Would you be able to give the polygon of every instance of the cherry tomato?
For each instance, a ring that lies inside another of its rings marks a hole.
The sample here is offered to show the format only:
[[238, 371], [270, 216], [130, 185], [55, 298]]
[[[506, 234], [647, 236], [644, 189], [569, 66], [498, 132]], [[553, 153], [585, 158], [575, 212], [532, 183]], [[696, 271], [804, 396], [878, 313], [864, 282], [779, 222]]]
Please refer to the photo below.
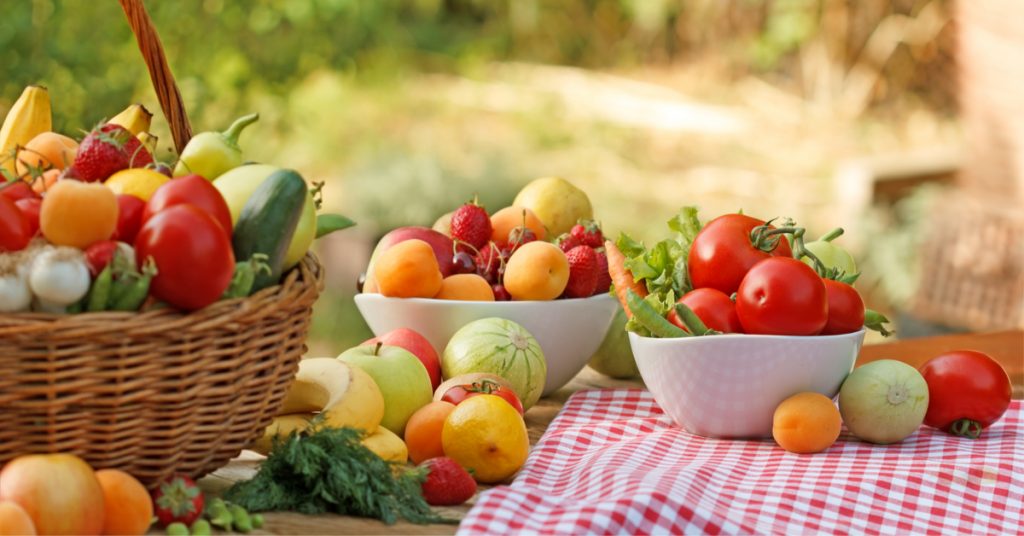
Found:
[[710, 222], [698, 233], [693, 242], [688, 257], [688, 268], [691, 282], [694, 288], [711, 287], [729, 295], [736, 291], [748, 270], [760, 261], [774, 256], [791, 258], [792, 254], [788, 241], [781, 236], [772, 251], [765, 251], [755, 247], [750, 236], [753, 229], [766, 223], [761, 220], [741, 214], [727, 214], [714, 219]]
[[33, 236], [31, 226], [28, 220], [16, 204], [10, 198], [0, 195], [0, 252], [7, 251], [18, 251], [25, 248]]
[[441, 400], [457, 405], [468, 398], [484, 394], [490, 394], [498, 396], [505, 400], [522, 415], [524, 414], [523, 406], [515, 392], [508, 388], [490, 380], [484, 379], [479, 382], [468, 384], [454, 386], [444, 393]]
[[142, 224], [142, 217], [146, 202], [138, 197], [128, 194], [117, 194], [118, 212], [118, 219], [117, 226], [111, 239], [133, 243]]
[[820, 333], [824, 335], [850, 333], [858, 331], [864, 326], [865, 314], [865, 309], [863, 301], [859, 294], [851, 285], [837, 281], [827, 279], [823, 280], [827, 294], [828, 304], [828, 316], [827, 323]]
[[23, 214], [29, 224], [30, 230], [30, 236], [33, 237], [37, 235], [39, 231], [39, 221], [42, 202], [42, 198], [25, 198], [15, 201], [15, 204]]
[[0, 196], [6, 197], [12, 201], [17, 201], [23, 199], [39, 199], [40, 197], [32, 188], [31, 184], [22, 180], [16, 180], [4, 184], [0, 183]]
[[972, 438], [980, 436], [982, 430], [997, 421], [1009, 407], [1011, 396], [1011, 383], [1007, 373], [997, 361], [988, 355], [978, 351], [960, 350], [946, 353], [929, 360], [919, 369], [929, 387], [929, 404], [924, 420], [925, 424], [954, 434]]
[[95, 278], [112, 260], [115, 252], [118, 246], [118, 242], [114, 240], [104, 240], [92, 244], [84, 250], [86, 262], [92, 277]]
[[211, 215], [219, 224], [230, 238], [232, 231], [232, 222], [229, 207], [218, 189], [208, 180], [199, 175], [191, 174], [171, 180], [159, 187], [146, 205], [142, 218], [143, 223], [152, 216], [168, 207], [180, 204], [190, 204]]
[[[743, 329], [737, 314], [735, 305], [729, 297], [721, 291], [711, 288], [698, 288], [687, 293], [679, 299], [677, 303], [683, 303], [695, 313], [708, 328], [724, 333], [742, 333]], [[687, 329], [683, 322], [678, 318], [674, 309], [669, 312], [667, 319], [677, 326], [685, 330]]]
[[230, 284], [234, 272], [235, 264], [231, 243], [221, 226], [209, 214], [192, 205], [182, 204], [166, 208], [149, 218], [142, 226], [135, 241], [136, 258], [140, 268], [149, 256], [155, 260], [158, 271], [151, 284], [151, 292], [155, 297], [181, 309], [190, 311], [202, 308], [218, 300]]
[[753, 334], [797, 335], [816, 335], [825, 327], [828, 319], [828, 300], [825, 284], [813, 269], [796, 259], [783, 257], [770, 257], [754, 265], [745, 276], [738, 289], [736, 304], [737, 313], [745, 332]]

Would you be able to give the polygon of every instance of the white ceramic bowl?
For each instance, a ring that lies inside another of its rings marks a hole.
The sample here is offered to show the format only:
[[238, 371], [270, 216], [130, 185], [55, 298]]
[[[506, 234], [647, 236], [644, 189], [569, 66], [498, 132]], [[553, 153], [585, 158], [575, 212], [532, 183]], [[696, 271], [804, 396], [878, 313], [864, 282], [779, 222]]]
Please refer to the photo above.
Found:
[[774, 410], [783, 400], [799, 392], [814, 391], [833, 398], [853, 367], [866, 333], [862, 330], [851, 334], [805, 337], [734, 334], [681, 338], [650, 338], [629, 334], [630, 344], [643, 379], [659, 405], [680, 427], [696, 435], [718, 438], [744, 438], [771, 437]]
[[569, 382], [586, 364], [599, 347], [613, 319], [618, 303], [612, 296], [603, 294], [581, 299], [567, 299], [548, 301], [479, 302], [412, 298], [390, 298], [377, 294], [359, 294], [354, 297], [357, 307], [376, 336], [401, 327], [409, 328], [425, 336], [441, 355], [453, 333], [468, 323], [481, 318], [496, 317], [508, 319], [520, 324], [536, 338], [546, 359], [548, 372], [542, 396], [547, 396]]

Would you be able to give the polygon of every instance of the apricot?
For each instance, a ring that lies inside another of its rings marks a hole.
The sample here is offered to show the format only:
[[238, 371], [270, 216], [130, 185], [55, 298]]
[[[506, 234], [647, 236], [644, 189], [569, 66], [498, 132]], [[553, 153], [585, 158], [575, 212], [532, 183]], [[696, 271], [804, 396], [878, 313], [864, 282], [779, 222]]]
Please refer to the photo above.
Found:
[[482, 277], [476, 274], [468, 274], [455, 274], [443, 279], [441, 288], [435, 298], [439, 299], [454, 300], [477, 301], [494, 301], [495, 299], [493, 291], [489, 283]]
[[446, 401], [434, 401], [422, 407], [413, 414], [408, 421], [404, 433], [404, 440], [408, 449], [410, 458], [416, 465], [428, 459], [445, 455], [442, 444], [442, 432], [445, 420], [451, 412], [455, 409], [455, 405]]
[[491, 216], [492, 232], [491, 240], [498, 244], [504, 244], [508, 242], [510, 232], [515, 228], [523, 226], [525, 217], [525, 226], [533, 232], [538, 240], [543, 241], [547, 234], [543, 223], [531, 209], [512, 205], [496, 212]]
[[42, 203], [40, 211], [40, 229], [47, 240], [54, 244], [74, 247], [84, 249], [95, 242], [108, 239], [116, 228], [118, 217], [118, 205], [114, 191], [101, 184], [93, 184], [72, 180], [60, 180], [50, 188]]
[[534, 241], [519, 247], [507, 263], [504, 276], [504, 286], [514, 300], [553, 300], [562, 294], [568, 282], [569, 274], [569, 265], [565, 255], [559, 247], [549, 242]]
[[78, 144], [74, 139], [54, 132], [43, 132], [34, 137], [19, 150], [16, 157], [16, 172], [20, 177], [29, 173], [29, 167], [40, 169], [48, 169], [53, 168], [62, 170], [71, 165], [75, 160]]
[[374, 265], [374, 277], [381, 294], [390, 297], [415, 297], [432, 298], [441, 290], [443, 278], [434, 251], [427, 242], [417, 239], [410, 239], [401, 242], [384, 251]]
[[47, 192], [59, 179], [63, 171], [59, 169], [52, 169], [46, 171], [40, 176], [34, 179], [27, 177], [27, 179], [32, 181], [31, 183], [33, 191], [41, 195]]
[[775, 410], [773, 418], [773, 436], [777, 443], [785, 450], [796, 453], [814, 453], [823, 451], [831, 446], [839, 436], [842, 422], [841, 415], [832, 400], [822, 394], [813, 392], [804, 392], [792, 396], [783, 401]]
[[95, 475], [103, 491], [105, 515], [104, 520], [103, 534], [114, 535], [141, 535], [147, 532], [152, 522], [153, 513], [152, 500], [148, 491], [138, 480], [123, 471], [112, 469], [97, 470]]
[[37, 532], [31, 517], [24, 508], [14, 501], [5, 500], [0, 502], [0, 535], [35, 535]]

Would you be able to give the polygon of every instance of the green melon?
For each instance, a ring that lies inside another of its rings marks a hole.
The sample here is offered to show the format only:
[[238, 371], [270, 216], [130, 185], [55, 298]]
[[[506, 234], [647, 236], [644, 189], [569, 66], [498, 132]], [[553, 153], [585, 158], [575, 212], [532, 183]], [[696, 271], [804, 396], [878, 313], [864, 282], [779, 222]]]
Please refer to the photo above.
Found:
[[526, 410], [539, 400], [545, 384], [547, 369], [545, 358], [537, 341], [524, 327], [510, 320], [499, 318], [486, 318], [474, 321], [464, 326], [453, 335], [443, 353], [441, 362], [443, 377], [448, 378], [469, 373], [490, 373], [498, 375], [508, 380]]

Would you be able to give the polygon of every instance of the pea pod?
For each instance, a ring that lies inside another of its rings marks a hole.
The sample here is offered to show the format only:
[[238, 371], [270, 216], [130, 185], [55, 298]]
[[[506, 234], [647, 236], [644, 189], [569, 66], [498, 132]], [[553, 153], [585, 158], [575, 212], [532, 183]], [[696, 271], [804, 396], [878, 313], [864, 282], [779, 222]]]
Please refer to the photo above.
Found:
[[144, 266], [142, 276], [126, 287], [124, 292], [120, 294], [112, 304], [111, 310], [120, 311], [138, 311], [148, 295], [151, 282], [153, 278], [157, 273], [157, 269], [155, 263], [152, 258], [148, 258]]
[[219, 498], [214, 498], [207, 504], [205, 513], [211, 524], [225, 531], [230, 531], [232, 525], [233, 517], [224, 501]]
[[212, 181], [227, 171], [240, 166], [244, 163], [243, 155], [238, 143], [239, 136], [244, 129], [259, 119], [258, 114], [250, 114], [237, 119], [225, 132], [203, 132], [195, 135], [182, 151], [178, 162], [175, 167], [174, 178], [193, 173], [200, 175], [208, 180]]
[[261, 253], [254, 253], [248, 260], [237, 262], [234, 274], [228, 288], [221, 299], [229, 299], [249, 296], [252, 291], [257, 275], [262, 272], [267, 274], [271, 274], [271, 268], [267, 261], [270, 257]]
[[229, 504], [228, 507], [233, 519], [234, 528], [239, 531], [245, 533], [250, 532], [253, 528], [252, 521], [249, 514], [245, 509], [238, 505], [233, 504]]
[[110, 263], [99, 274], [94, 281], [88, 296], [86, 310], [89, 312], [96, 312], [105, 310], [110, 297], [113, 280], [113, 271]]
[[264, 517], [260, 514], [256, 513], [251, 515], [251, 519], [253, 528], [258, 529], [262, 528], [264, 524]]
[[700, 335], [717, 334], [717, 332], [708, 328], [706, 325], [693, 310], [683, 303], [677, 303], [674, 307], [677, 316], [693, 335]]
[[190, 528], [192, 536], [210, 536], [212, 532], [211, 529], [210, 523], [205, 520], [201, 519], [194, 522]]
[[179, 522], [175, 522], [170, 524], [166, 528], [166, 534], [169, 536], [189, 536], [190, 534], [189, 528], [183, 523]]
[[634, 317], [638, 322], [649, 330], [655, 337], [670, 338], [684, 337], [691, 336], [691, 334], [671, 323], [660, 314], [648, 303], [630, 289], [627, 293], [627, 304]]

